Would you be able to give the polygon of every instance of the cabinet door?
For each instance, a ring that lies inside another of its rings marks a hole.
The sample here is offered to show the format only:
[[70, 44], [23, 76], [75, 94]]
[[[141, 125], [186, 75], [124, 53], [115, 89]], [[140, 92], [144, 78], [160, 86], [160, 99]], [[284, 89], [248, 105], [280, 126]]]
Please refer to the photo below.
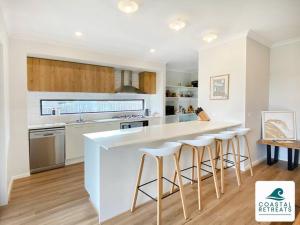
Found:
[[96, 71], [95, 83], [93, 84], [97, 85], [95, 87], [96, 92], [110, 93], [114, 93], [115, 91], [115, 79], [114, 72], [113, 68], [97, 66]]
[[27, 82], [29, 91], [63, 92], [89, 92], [108, 93], [112, 93], [115, 91], [114, 78], [114, 72], [113, 68], [106, 67], [94, 65], [84, 64], [69, 62], [54, 60], [34, 58], [28, 57], [27, 62]]
[[120, 122], [103, 122], [101, 123], [72, 125], [66, 126], [66, 164], [70, 164], [83, 161], [84, 151], [84, 138], [83, 134], [88, 133], [107, 131], [120, 129]]
[[27, 86], [29, 91], [33, 91], [36, 90], [39, 86], [39, 80], [38, 76], [35, 75], [38, 74], [34, 72], [34, 68], [33, 63], [34, 63], [32, 58], [27, 58]]
[[28, 58], [27, 65], [27, 71], [28, 75], [27, 80], [28, 90], [33, 91], [54, 91], [54, 87], [53, 82], [54, 84], [53, 68], [51, 62], [52, 61], [42, 59], [30, 58]]
[[139, 73], [139, 88], [147, 94], [155, 94], [156, 92], [156, 73], [152, 72], [143, 72]]
[[114, 72], [113, 68], [99, 66], [91, 65], [87, 65], [81, 64], [80, 68], [79, 69], [81, 76], [82, 87], [81, 90], [83, 92], [89, 92], [108, 93], [113, 93], [115, 90], [115, 85]]
[[54, 88], [53, 92], [54, 91], [61, 92], [80, 92], [81, 89], [80, 74], [76, 73], [76, 63], [67, 62], [59, 61], [52, 61], [53, 68], [54, 74], [54, 79], [52, 80]]
[[[81, 77], [81, 82], [82, 86], [81, 88], [81, 92], [97, 92], [96, 87], [95, 89], [96, 83], [96, 66], [90, 65], [86, 65], [80, 64], [79, 67], [79, 73]], [[101, 92], [100, 90], [99, 92]]]

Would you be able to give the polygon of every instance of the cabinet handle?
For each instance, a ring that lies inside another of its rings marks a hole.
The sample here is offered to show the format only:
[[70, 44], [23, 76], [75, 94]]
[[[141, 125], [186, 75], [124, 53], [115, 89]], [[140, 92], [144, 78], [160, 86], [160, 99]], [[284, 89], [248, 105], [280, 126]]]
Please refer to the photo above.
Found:
[[42, 135], [44, 136], [51, 136], [55, 134], [53, 133], [48, 133], [46, 134]]

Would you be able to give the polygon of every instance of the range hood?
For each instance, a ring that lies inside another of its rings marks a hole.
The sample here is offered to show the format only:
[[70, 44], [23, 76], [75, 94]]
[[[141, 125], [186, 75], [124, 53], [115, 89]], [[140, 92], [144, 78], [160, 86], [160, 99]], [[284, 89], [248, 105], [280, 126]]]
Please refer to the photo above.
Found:
[[[121, 73], [121, 84], [120, 88], [119, 88], [114, 92], [117, 93], [132, 93], [145, 94], [144, 92], [137, 88], [132, 85], [132, 76], [133, 72], [129, 70], [122, 70]], [[126, 86], [125, 84], [125, 77], [127, 82]]]

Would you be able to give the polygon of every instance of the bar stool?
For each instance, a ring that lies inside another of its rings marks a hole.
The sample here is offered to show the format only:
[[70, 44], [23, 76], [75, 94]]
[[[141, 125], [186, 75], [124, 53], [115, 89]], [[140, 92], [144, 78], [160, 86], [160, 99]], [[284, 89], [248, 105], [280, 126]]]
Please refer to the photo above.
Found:
[[[220, 163], [221, 163], [220, 167], [221, 173], [221, 192], [223, 195], [224, 191], [224, 154], [226, 157], [226, 169], [227, 167], [229, 150], [230, 145], [231, 143], [233, 157], [234, 161], [233, 165], [235, 166], [235, 170], [238, 186], [240, 186], [241, 185], [239, 169], [239, 165], [238, 165], [236, 156], [235, 147], [233, 141], [236, 135], [236, 132], [232, 131], [226, 131], [220, 133], [214, 134], [210, 134], [210, 135], [215, 137], [216, 141], [216, 159], [215, 163], [217, 164], [217, 161], [219, 157], [220, 159]], [[227, 147], [226, 154], [223, 153], [223, 143], [227, 143]]]
[[[247, 133], [251, 130], [248, 128], [237, 128], [236, 130], [228, 131], [221, 132], [224, 133], [234, 134], [235, 136], [235, 137], [237, 144], [237, 163], [239, 167], [239, 172], [241, 178], [241, 176], [240, 163], [245, 161], [249, 159], [250, 169], [251, 176], [253, 176], [252, 166], [252, 162], [249, 147], [247, 136], [246, 137]], [[245, 156], [240, 154], [240, 138], [244, 138], [246, 143], [247, 149], [248, 157]], [[243, 158], [242, 160], [241, 162], [241, 158]], [[225, 156], [228, 157], [228, 156], [229, 155]]]
[[[196, 139], [192, 140], [179, 140], [178, 142], [182, 143], [184, 145], [190, 146], [195, 153], [196, 153], [197, 165], [197, 173], [198, 193], [198, 209], [201, 210], [201, 167], [205, 150], [208, 150], [209, 158], [211, 165], [214, 182], [216, 194], [217, 198], [220, 198], [220, 196], [218, 184], [217, 177], [214, 165], [212, 153], [210, 146], [213, 143], [214, 139], [213, 137], [198, 136]], [[177, 174], [178, 173], [174, 173], [173, 181], [175, 181]], [[172, 193], [174, 189], [174, 184], [171, 191], [171, 193]], [[177, 176], [180, 176], [179, 172]], [[194, 162], [194, 158], [193, 156], [193, 160]], [[178, 153], [181, 154], [181, 152]]]
[[[183, 187], [180, 168], [177, 154], [180, 148], [181, 148], [181, 144], [176, 142], [167, 142], [157, 148], [144, 148], [138, 149], [146, 154], [144, 154], [142, 156], [139, 169], [138, 176], [134, 193], [131, 211], [132, 213], [136, 207], [136, 202], [138, 194], [138, 191], [140, 191], [153, 199], [151, 196], [139, 189], [143, 186], [155, 181], [157, 181], [157, 225], [161, 225], [161, 216], [163, 188], [163, 184], [162, 182], [164, 178], [167, 181], [173, 183], [167, 179], [163, 175], [163, 157], [173, 155], [175, 166], [176, 172], [181, 176], [178, 176], [178, 184], [180, 192], [182, 206], [183, 208], [184, 218], [186, 219], [188, 218], [186, 209], [185, 204], [185, 197], [183, 191]], [[156, 159], [157, 169], [157, 179], [153, 180], [142, 185], [140, 185], [141, 178], [143, 170], [144, 162], [146, 155], [152, 156]]]
[[[229, 154], [232, 154], [228, 152], [230, 151], [229, 150], [230, 144], [231, 143], [227, 142], [226, 153], [224, 154], [226, 158], [225, 160], [226, 164], [226, 168], [228, 168], [228, 162], [231, 162], [228, 159]], [[237, 157], [236, 158], [238, 169], [239, 175], [240, 173], [240, 161], [238, 156], [240, 156], [240, 152], [239, 143], [238, 145], [236, 155]], [[219, 133], [224, 134], [229, 134], [233, 135], [232, 142], [237, 136], [237, 132], [235, 131], [229, 130], [231, 131], [223, 131]], [[238, 144], [238, 141], [237, 142]]]
[[[238, 128], [234, 130], [236, 133], [236, 138], [238, 146], [238, 149], [240, 149], [240, 139], [244, 138], [247, 148], [248, 157], [249, 161], [250, 171], [251, 176], [253, 176], [252, 160], [251, 157], [249, 145], [247, 137], [248, 132], [249, 134], [250, 128]], [[238, 159], [240, 162], [240, 156], [241, 158], [240, 154]], [[239, 151], [240, 153], [240, 150]]]

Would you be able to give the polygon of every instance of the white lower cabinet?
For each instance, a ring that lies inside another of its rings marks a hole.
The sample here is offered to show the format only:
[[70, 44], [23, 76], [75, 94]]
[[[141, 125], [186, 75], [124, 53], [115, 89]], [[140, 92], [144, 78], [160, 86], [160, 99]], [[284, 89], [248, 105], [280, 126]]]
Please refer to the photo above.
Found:
[[[82, 162], [84, 158], [84, 138], [83, 134], [90, 133], [114, 130], [120, 129], [120, 123], [124, 122], [126, 121], [119, 120], [121, 121], [108, 122], [90, 123], [84, 124], [79, 124], [67, 125], [65, 129], [65, 137], [66, 159], [66, 165], [74, 164], [75, 163]], [[151, 117], [146, 119], [144, 119], [149, 121], [149, 126], [154, 125], [160, 124], [161, 122], [161, 117]]]
[[66, 165], [74, 164], [75, 163], [81, 162], [83, 161], [84, 151], [84, 138], [83, 134], [97, 132], [113, 130], [119, 129], [120, 127], [120, 123], [118, 122], [106, 122], [104, 123], [83, 124], [77, 125], [70, 125], [66, 126], [65, 132], [66, 138]]

